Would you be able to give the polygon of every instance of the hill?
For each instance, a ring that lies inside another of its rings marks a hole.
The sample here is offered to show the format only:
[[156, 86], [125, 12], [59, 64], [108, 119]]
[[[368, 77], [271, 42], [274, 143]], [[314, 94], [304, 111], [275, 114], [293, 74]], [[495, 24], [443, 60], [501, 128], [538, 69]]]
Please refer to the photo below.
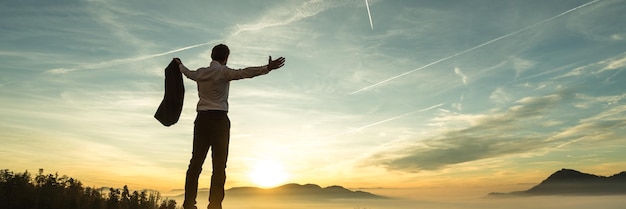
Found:
[[[362, 191], [353, 191], [340, 186], [331, 186], [323, 188], [315, 184], [305, 184], [303, 185], [292, 183], [290, 184], [286, 184], [278, 187], [266, 189], [255, 187], [235, 187], [225, 191], [228, 197], [251, 198], [256, 198], [260, 197], [265, 198], [294, 199], [306, 199], [310, 200], [329, 199], [387, 199], [387, 197], [377, 195]], [[208, 191], [204, 190], [200, 190], [198, 196], [208, 196]], [[184, 196], [184, 193], [175, 197], [179, 198]]]
[[519, 191], [507, 193], [490, 193], [491, 196], [525, 196], [548, 195], [619, 195], [626, 194], [626, 171], [607, 177], [584, 173], [574, 170], [564, 168], [554, 173], [537, 185], [525, 191]]

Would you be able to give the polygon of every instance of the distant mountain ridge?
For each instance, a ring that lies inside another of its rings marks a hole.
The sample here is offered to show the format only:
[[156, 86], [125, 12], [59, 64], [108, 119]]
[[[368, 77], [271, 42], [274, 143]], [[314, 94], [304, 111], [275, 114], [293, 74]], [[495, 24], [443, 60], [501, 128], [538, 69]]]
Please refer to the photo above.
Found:
[[[387, 199], [387, 197], [376, 195], [368, 192], [360, 191], [353, 191], [340, 186], [331, 186], [323, 188], [315, 184], [305, 184], [303, 185], [292, 183], [272, 188], [266, 189], [255, 187], [234, 187], [225, 191], [227, 196], [234, 197], [243, 197], [247, 198], [262, 197], [298, 199]], [[204, 195], [208, 195], [208, 191], [199, 191], [199, 196]]]
[[584, 173], [571, 169], [566, 169], [564, 168], [554, 173], [537, 185], [525, 191], [519, 191], [507, 193], [490, 193], [489, 195], [495, 196], [502, 195], [517, 195], [522, 196], [545, 195], [613, 195], [626, 194], [626, 171], [607, 177]]

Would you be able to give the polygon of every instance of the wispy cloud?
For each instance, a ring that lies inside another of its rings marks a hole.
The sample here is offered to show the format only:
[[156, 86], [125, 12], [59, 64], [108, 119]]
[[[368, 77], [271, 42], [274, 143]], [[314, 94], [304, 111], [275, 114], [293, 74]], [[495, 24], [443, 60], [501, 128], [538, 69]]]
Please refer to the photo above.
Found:
[[[254, 23], [237, 25], [236, 29], [233, 33], [226, 35], [225, 40], [237, 36], [241, 33], [247, 31], [255, 31], [277, 26], [287, 25], [315, 15], [329, 9], [355, 2], [353, 1], [317, 0], [311, 0], [301, 4], [300, 6], [286, 16], [276, 16], [274, 12]], [[132, 14], [125, 9], [103, 1], [98, 1], [95, 3], [103, 4], [109, 9], [105, 12], [96, 12], [99, 21], [111, 28], [120, 39], [132, 42], [133, 44], [142, 48], [151, 44], [145, 42], [131, 33], [128, 26], [118, 20], [118, 13], [126, 15]], [[207, 42], [178, 48], [164, 52], [133, 57], [109, 60], [67, 68], [56, 68], [45, 71], [48, 73], [57, 74], [62, 74], [79, 70], [83, 70], [105, 68], [144, 60], [187, 50], [203, 46], [217, 43], [218, 40]]]
[[104, 68], [130, 63], [148, 59], [161, 56], [172, 54], [178, 52], [211, 44], [216, 43], [213, 41], [207, 42], [179, 48], [164, 52], [153, 54], [140, 56], [136, 57], [117, 59], [112, 60], [104, 61], [97, 63], [82, 65], [72, 68], [57, 68], [46, 71], [47, 73], [56, 74], [62, 74], [74, 71], [80, 70], [84, 70]]
[[554, 77], [554, 79], [558, 79], [562, 78], [592, 74], [597, 74], [612, 70], [623, 69], [626, 67], [626, 53], [622, 53], [622, 54], [615, 56], [610, 57], [603, 60], [586, 65], [580, 66], [573, 69], [566, 73], [559, 76]]
[[533, 61], [528, 60], [518, 57], [512, 57], [511, 59], [515, 72], [516, 72], [515, 76], [516, 80], [520, 75], [527, 70], [535, 66], [536, 62], [535, 64]]
[[446, 119], [470, 119], [470, 127], [446, 131], [436, 136], [411, 143], [407, 142], [401, 146], [380, 151], [372, 155], [369, 160], [389, 169], [412, 172], [424, 170], [436, 170], [450, 165], [483, 159], [531, 151], [546, 146], [545, 138], [547, 137], [546, 133], [536, 133], [526, 132], [530, 129], [520, 129], [521, 126], [527, 126], [529, 122], [538, 120], [541, 115], [558, 105], [563, 100], [562, 95], [555, 94], [542, 97], [529, 97], [519, 100], [505, 112], [500, 112], [474, 117], [455, 117]]
[[454, 69], [454, 73], [460, 77], [463, 84], [466, 85], [467, 85], [467, 79], [468, 79], [466, 75], [463, 73], [459, 67], [455, 67]]
[[309, 0], [301, 4], [291, 12], [281, 16], [274, 15], [277, 13], [270, 13], [270, 15], [263, 17], [257, 22], [254, 23], [237, 25], [236, 29], [231, 36], [236, 36], [243, 32], [249, 31], [253, 31], [262, 30], [266, 28], [287, 25], [301, 20], [307, 18], [314, 16], [324, 11], [343, 5], [351, 4], [356, 1], [322, 0]]
[[400, 119], [406, 117], [415, 113], [428, 111], [442, 106], [446, 103], [440, 103], [442, 104], [437, 104], [429, 107], [413, 111], [399, 115], [386, 119], [372, 123], [356, 128], [336, 134], [329, 137], [327, 138], [332, 138], [344, 135], [361, 131], [371, 127], [386, 123], [395, 120]]
[[546, 23], [572, 12], [590, 5], [599, 1], [600, 0], [594, 0], [566, 11], [559, 14], [523, 28], [513, 32], [506, 34], [465, 50], [430, 63], [423, 66], [410, 71], [408, 71], [392, 77], [376, 83], [352, 92], [349, 94], [355, 94], [377, 87], [382, 85], [388, 82], [415, 72], [445, 61], [450, 59], [473, 51], [501, 40], [518, 34], [525, 31], [529, 30], [538, 26]]
[[566, 147], [584, 140], [599, 141], [615, 140], [624, 137], [619, 130], [626, 125], [626, 105], [622, 104], [625, 97], [624, 94], [603, 97], [577, 96], [579, 100], [592, 102], [611, 103], [612, 107], [587, 117], [574, 124], [566, 125], [558, 121], [549, 121], [551, 126], [562, 126], [558, 132], [541, 131], [546, 124], [541, 122], [544, 115], [554, 110], [572, 95], [567, 93], [548, 95], [541, 97], [527, 97], [519, 100], [505, 112], [494, 112], [488, 115], [442, 117], [441, 119], [450, 123], [458, 120], [467, 121], [471, 125], [465, 128], [445, 131], [433, 137], [420, 140], [416, 142], [405, 142], [398, 146], [390, 145], [385, 145], [383, 149], [370, 156], [368, 162], [374, 162], [388, 169], [409, 172], [417, 172], [427, 170], [438, 170], [456, 164], [525, 153], [534, 153], [538, 155], [544, 155], [552, 151]]
[[94, 17], [96, 17], [96, 21], [100, 22], [102, 26], [107, 27], [112, 33], [115, 36], [122, 42], [130, 44], [139, 49], [145, 49], [155, 45], [155, 43], [138, 37], [133, 31], [134, 28], [138, 28], [138, 26], [132, 23], [125, 21], [124, 18], [136, 15], [141, 12], [135, 11], [131, 11], [128, 9], [117, 5], [112, 1], [91, 1], [88, 3], [93, 4], [89, 7], [89, 10]]
[[623, 57], [620, 58], [618, 57], [614, 59], [608, 60], [601, 62], [601, 63], [606, 65], [607, 66], [603, 68], [597, 73], [600, 73], [608, 70], [612, 70], [621, 69], [626, 67], [626, 52]]

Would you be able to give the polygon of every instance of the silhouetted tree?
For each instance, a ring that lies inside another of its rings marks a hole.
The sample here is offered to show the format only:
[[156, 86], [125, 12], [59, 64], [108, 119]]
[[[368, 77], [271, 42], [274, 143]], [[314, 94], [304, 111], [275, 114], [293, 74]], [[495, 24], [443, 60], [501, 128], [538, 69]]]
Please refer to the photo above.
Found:
[[87, 187], [86, 189], [85, 187], [84, 195], [82, 195], [81, 199], [82, 207], [80, 208], [102, 209], [105, 209], [105, 199], [99, 190], [91, 188], [92, 187]]
[[131, 201], [131, 208], [134, 209], [139, 209], [140, 200], [139, 193], [136, 191], [134, 191], [130, 199]]
[[131, 204], [131, 200], [129, 191], [127, 185], [124, 185], [121, 195], [120, 202], [120, 209], [129, 209]]
[[121, 190], [117, 189], [110, 188], [107, 202], [107, 209], [120, 209], [120, 191]]
[[31, 177], [29, 172], [25, 172], [21, 174], [16, 174], [10, 171], [5, 169], [6, 170], [0, 170], [0, 208], [33, 208], [35, 200], [35, 186], [31, 182]]
[[176, 209], [176, 201], [174, 200], [164, 200], [161, 204], [158, 209]]
[[147, 190], [130, 192], [129, 188], [125, 185], [121, 192], [119, 189], [109, 188], [107, 193], [102, 194], [101, 190], [90, 187], [84, 187], [80, 181], [66, 176], [60, 176], [56, 174], [43, 175], [43, 169], [40, 169], [38, 175], [32, 178], [29, 172], [17, 173], [17, 174], [6, 169], [0, 171], [0, 209], [111, 209], [155, 209], [159, 208], [176, 209], [176, 202], [172, 200], [165, 200], [158, 204], [161, 198], [158, 192], [148, 192]]

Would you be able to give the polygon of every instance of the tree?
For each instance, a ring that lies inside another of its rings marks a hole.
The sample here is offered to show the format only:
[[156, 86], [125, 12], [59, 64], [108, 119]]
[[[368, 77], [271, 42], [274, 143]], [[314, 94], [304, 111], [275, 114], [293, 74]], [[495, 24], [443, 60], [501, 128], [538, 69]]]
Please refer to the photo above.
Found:
[[120, 209], [120, 202], [119, 204], [120, 196], [120, 190], [118, 189], [109, 188], [109, 194], [107, 202], [107, 209]]
[[168, 199], [164, 200], [161, 204], [158, 209], [176, 209], [176, 202], [175, 200], [171, 200]]
[[35, 200], [35, 188], [31, 181], [31, 174], [27, 171], [21, 174], [17, 174], [5, 169], [0, 171], [0, 208], [33, 208]]
[[127, 209], [131, 208], [131, 199], [129, 190], [127, 185], [124, 185], [121, 195], [120, 204], [120, 209]]
[[95, 187], [84, 187], [79, 180], [65, 176], [60, 176], [57, 174], [44, 174], [42, 169], [40, 169], [38, 175], [32, 178], [29, 172], [19, 173], [15, 173], [3, 168], [0, 172], [0, 209], [89, 209], [155, 209], [159, 208], [168, 209], [176, 209], [176, 202], [172, 200], [163, 200], [159, 207], [158, 203], [161, 197], [158, 192], [149, 192], [146, 190], [134, 191], [131, 196], [129, 188], [125, 185], [121, 192], [120, 189], [108, 188], [108, 195], [100, 189], [95, 189]]

